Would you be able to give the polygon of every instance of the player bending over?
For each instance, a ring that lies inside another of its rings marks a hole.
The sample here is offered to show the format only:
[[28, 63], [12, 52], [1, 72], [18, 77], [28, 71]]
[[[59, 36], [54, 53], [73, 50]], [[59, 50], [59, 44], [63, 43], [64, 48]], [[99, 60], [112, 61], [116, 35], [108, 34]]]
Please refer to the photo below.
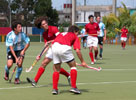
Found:
[[[44, 29], [43, 36], [44, 42], [46, 46], [46, 43], [50, 43], [48, 42], [51, 41], [55, 39], [57, 34], [59, 34], [59, 32], [58, 28], [54, 26], [50, 26], [49, 27], [47, 18], [42, 16], [42, 17], [37, 18], [35, 21], [35, 26], [38, 28], [40, 28]], [[34, 87], [38, 81], [43, 73], [44, 73], [46, 66], [52, 61], [53, 57], [51, 48], [49, 48], [40, 66], [34, 79], [27, 78], [28, 83], [29, 81]], [[69, 83], [70, 85], [70, 74], [62, 68], [61, 69], [59, 73], [67, 77]], [[41, 58], [38, 58], [40, 56], [37, 56], [37, 59], [38, 60]], [[53, 67], [54, 71], [56, 70], [55, 67]]]
[[77, 37], [79, 30], [79, 28], [75, 26], [71, 26], [70, 28], [69, 26], [68, 32], [64, 32], [59, 34], [55, 39], [52, 46], [53, 58], [53, 62], [55, 67], [57, 71], [56, 70], [53, 74], [53, 89], [52, 93], [53, 95], [57, 95], [58, 93], [58, 86], [59, 76], [59, 72], [61, 69], [61, 63], [65, 62], [66, 63], [68, 64], [71, 69], [70, 73], [71, 81], [71, 87], [70, 92], [72, 92], [76, 94], [80, 94], [81, 93], [78, 89], [76, 85], [77, 75], [77, 70], [75, 61], [72, 51], [72, 47], [70, 46], [73, 46], [75, 51], [76, 51], [77, 55], [81, 62], [84, 67], [86, 66], [86, 64], [84, 60], [80, 51], [80, 42], [78, 37]]

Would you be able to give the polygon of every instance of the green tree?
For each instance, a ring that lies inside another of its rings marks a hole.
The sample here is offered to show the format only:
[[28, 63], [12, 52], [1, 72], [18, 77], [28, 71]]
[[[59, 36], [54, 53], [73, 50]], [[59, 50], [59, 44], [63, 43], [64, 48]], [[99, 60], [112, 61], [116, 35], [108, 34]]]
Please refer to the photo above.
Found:
[[49, 25], [58, 25], [58, 20], [59, 20], [57, 11], [55, 11], [57, 10], [52, 8], [52, 4], [51, 0], [37, 0], [37, 3], [36, 1], [34, 9], [35, 15], [36, 17], [41, 16], [47, 16], [48, 17]]
[[104, 16], [103, 19], [103, 21], [106, 27], [107, 33], [107, 38], [110, 39], [109, 41], [114, 38], [115, 38], [116, 32], [115, 33], [115, 28], [119, 27], [120, 23], [119, 19], [113, 14], [109, 14], [108, 16]]
[[4, 16], [6, 19], [5, 21], [0, 21], [0, 26], [4, 27], [9, 26], [9, 16], [10, 12], [8, 2], [7, 0], [0, 0], [0, 14]]
[[13, 19], [17, 20], [15, 19], [21, 20], [21, 21], [24, 27], [25, 25], [26, 27], [26, 33], [27, 31], [27, 26], [30, 26], [31, 24], [32, 21], [33, 23], [34, 15], [33, 9], [35, 2], [35, 0], [13, 0], [11, 4], [11, 8], [13, 16], [12, 19], [15, 20]]

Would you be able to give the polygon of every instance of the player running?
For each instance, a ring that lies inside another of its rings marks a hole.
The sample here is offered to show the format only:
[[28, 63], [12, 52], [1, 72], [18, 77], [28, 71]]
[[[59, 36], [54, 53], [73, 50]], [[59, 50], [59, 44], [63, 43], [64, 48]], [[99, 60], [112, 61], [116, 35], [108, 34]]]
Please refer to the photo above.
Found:
[[77, 37], [79, 30], [79, 28], [75, 26], [71, 26], [70, 28], [69, 26], [68, 32], [63, 32], [58, 35], [55, 39], [52, 46], [53, 58], [53, 62], [57, 71], [56, 70], [53, 74], [53, 89], [52, 93], [53, 95], [57, 95], [58, 93], [58, 86], [59, 76], [59, 72], [61, 69], [61, 63], [65, 62], [66, 63], [70, 66], [71, 70], [70, 72], [71, 82], [71, 87], [70, 92], [72, 92], [76, 94], [80, 94], [81, 93], [77, 88], [76, 84], [77, 74], [77, 70], [75, 60], [73, 55], [71, 46], [73, 45], [75, 52], [76, 50], [77, 55], [81, 62], [84, 67], [86, 66], [86, 64], [84, 60], [80, 51], [80, 42], [78, 37]]
[[[93, 63], [96, 61], [98, 52], [98, 47], [97, 49], [98, 41], [98, 37], [97, 36], [99, 35], [97, 35], [100, 30], [99, 25], [98, 24], [94, 22], [94, 16], [92, 15], [91, 14], [88, 18], [90, 22], [91, 23], [86, 24], [85, 27], [86, 33], [84, 34], [88, 34], [87, 41], [87, 48], [88, 46], [90, 51], [89, 54], [92, 62], [91, 63], [91, 64], [95, 64]], [[93, 51], [92, 51], [94, 48], [95, 55], [95, 61], [93, 56]]]
[[98, 17], [97, 15], [96, 20], [99, 25], [100, 30], [100, 34], [98, 36], [98, 42], [100, 49], [99, 55], [100, 59], [102, 59], [103, 47], [103, 39], [105, 42], [106, 38], [106, 31], [104, 23], [101, 21], [101, 17], [99, 15]]
[[18, 84], [20, 83], [20, 78], [19, 80], [22, 70], [22, 64], [24, 59], [25, 53], [27, 49], [29, 46], [30, 39], [27, 36], [23, 31], [22, 33], [22, 26], [20, 22], [15, 21], [15, 22], [12, 23], [12, 31], [7, 34], [6, 38], [7, 54], [7, 64], [5, 66], [5, 76], [4, 78], [7, 82], [9, 79], [9, 71], [13, 64], [14, 63], [16, 63], [18, 65], [16, 74], [15, 78], [15, 82], [13, 83]]
[[121, 30], [121, 43], [122, 49], [125, 49], [127, 38], [128, 30], [125, 25], [124, 25], [122, 29]]
[[[43, 36], [44, 41], [45, 45], [56, 38], [56, 35], [60, 33], [59, 32], [58, 28], [54, 26], [50, 26], [48, 25], [48, 21], [46, 17], [40, 17], [36, 19], [35, 22], [35, 26], [38, 28], [42, 28], [44, 29]], [[46, 54], [46, 55], [43, 60], [40, 66], [34, 79], [35, 80], [33, 80], [29, 78], [27, 78], [28, 83], [29, 82], [34, 86], [36, 86], [36, 84], [40, 78], [41, 76], [44, 72], [47, 65], [52, 61], [53, 57], [51, 48], [49, 48], [49, 49]], [[66, 76], [68, 80], [68, 81], [70, 85], [70, 74], [62, 68], [61, 67], [60, 74], [61, 74]], [[37, 59], [38, 60], [41, 58], [38, 58], [40, 56], [37, 56]], [[55, 68], [53, 68], [54, 70], [55, 72]]]

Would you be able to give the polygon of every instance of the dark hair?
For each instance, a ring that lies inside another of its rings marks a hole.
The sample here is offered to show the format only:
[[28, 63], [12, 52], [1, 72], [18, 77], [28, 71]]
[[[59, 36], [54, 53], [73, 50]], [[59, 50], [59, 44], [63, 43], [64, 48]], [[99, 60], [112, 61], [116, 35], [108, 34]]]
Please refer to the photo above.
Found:
[[39, 17], [35, 20], [35, 22], [34, 23], [37, 28], [41, 28], [41, 24], [44, 19], [48, 24], [48, 22], [47, 17], [43, 16]]
[[79, 31], [79, 28], [77, 26], [73, 25], [69, 27], [68, 32], [74, 32], [72, 33], [77, 32]]
[[95, 17], [93, 15], [89, 15], [88, 19], [93, 18]]
[[18, 24], [22, 25], [21, 22], [17, 21], [13, 21], [15, 22], [12, 22], [12, 26], [11, 27], [13, 31], [15, 27], [16, 29]]

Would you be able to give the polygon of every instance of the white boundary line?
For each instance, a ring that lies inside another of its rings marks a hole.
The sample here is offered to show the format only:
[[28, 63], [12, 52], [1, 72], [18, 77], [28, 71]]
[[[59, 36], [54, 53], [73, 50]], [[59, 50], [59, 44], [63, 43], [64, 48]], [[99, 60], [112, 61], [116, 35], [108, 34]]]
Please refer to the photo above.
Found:
[[[94, 84], [93, 85], [106, 84], [119, 84], [132, 83], [136, 83], [136, 81], [119, 81], [117, 82], [96, 82], [92, 83], [94, 82], [90, 83], [77, 83], [77, 85], [89, 85], [92, 84], [90, 85]], [[21, 86], [23, 87], [19, 86], [21, 87], [12, 87], [4, 88], [0, 88], [0, 90], [7, 90], [20, 89], [33, 88], [35, 87], [31, 86], [23, 86], [25, 87]], [[45, 87], [50, 86], [52, 85], [39, 85], [36, 87], [42, 87], [47, 86]]]

